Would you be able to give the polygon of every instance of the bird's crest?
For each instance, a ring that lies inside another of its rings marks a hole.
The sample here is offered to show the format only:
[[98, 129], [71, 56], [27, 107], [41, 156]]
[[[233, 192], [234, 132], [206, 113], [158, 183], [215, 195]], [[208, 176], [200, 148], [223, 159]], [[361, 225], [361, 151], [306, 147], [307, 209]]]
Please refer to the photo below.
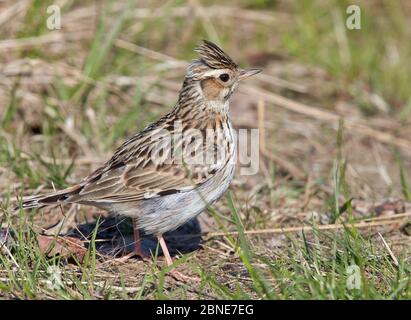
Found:
[[226, 68], [233, 69], [237, 68], [237, 64], [221, 49], [215, 44], [207, 40], [203, 40], [203, 43], [198, 46], [195, 51], [199, 53], [201, 60], [211, 68], [218, 69], [224, 69]]

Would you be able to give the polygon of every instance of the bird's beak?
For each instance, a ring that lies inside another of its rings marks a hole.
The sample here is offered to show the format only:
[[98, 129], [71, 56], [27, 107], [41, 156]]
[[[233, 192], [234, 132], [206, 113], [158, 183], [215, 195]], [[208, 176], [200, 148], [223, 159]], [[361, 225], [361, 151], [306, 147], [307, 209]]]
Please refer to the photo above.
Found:
[[259, 69], [251, 68], [249, 69], [241, 69], [239, 73], [238, 79], [241, 80], [243, 80], [261, 72], [263, 70]]

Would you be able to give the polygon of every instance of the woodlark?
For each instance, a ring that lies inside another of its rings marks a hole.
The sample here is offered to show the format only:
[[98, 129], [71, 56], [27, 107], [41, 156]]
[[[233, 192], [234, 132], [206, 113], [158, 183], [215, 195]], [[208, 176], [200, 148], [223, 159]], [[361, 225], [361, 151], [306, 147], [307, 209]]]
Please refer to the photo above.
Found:
[[113, 213], [131, 217], [134, 225], [135, 254], [143, 257], [139, 237], [139, 229], [144, 230], [146, 234], [153, 234], [157, 236], [168, 266], [173, 263], [162, 235], [166, 232], [175, 229], [200, 213], [208, 206], [220, 198], [227, 189], [233, 177], [236, 161], [236, 145], [235, 136], [229, 116], [229, 100], [240, 81], [260, 72], [258, 69], [240, 69], [227, 54], [212, 42], [204, 41], [196, 49], [200, 59], [195, 60], [188, 66], [183, 84], [179, 94], [178, 101], [172, 110], [156, 122], [150, 125], [124, 142], [104, 165], [85, 178], [78, 184], [58, 192], [43, 196], [39, 196], [23, 201], [22, 208], [31, 208], [57, 204], [76, 203], [95, 206]]

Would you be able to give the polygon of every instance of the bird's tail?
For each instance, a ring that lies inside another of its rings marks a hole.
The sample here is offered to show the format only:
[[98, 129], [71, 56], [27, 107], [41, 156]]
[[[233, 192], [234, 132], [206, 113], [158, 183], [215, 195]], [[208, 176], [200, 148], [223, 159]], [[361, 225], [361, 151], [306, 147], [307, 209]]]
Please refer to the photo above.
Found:
[[70, 199], [75, 195], [81, 190], [81, 185], [76, 185], [65, 189], [51, 194], [45, 195], [36, 196], [26, 199], [25, 199], [17, 204], [14, 209], [17, 210], [20, 208], [24, 209], [28, 209], [41, 207], [60, 203], [71, 202]]

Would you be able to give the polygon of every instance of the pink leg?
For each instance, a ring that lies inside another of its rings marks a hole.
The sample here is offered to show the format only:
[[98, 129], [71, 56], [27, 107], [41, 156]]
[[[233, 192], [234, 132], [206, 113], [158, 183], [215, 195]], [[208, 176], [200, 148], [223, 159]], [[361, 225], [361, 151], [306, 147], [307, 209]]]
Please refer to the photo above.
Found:
[[162, 235], [158, 235], [158, 240], [160, 244], [162, 250], [166, 260], [167, 266], [170, 266], [173, 262], [168, 250], [167, 246], [164, 239]]
[[[167, 266], [171, 266], [173, 262], [171, 257], [164, 239], [162, 235], [158, 235], [157, 237], [165, 257]], [[190, 280], [192, 281], [199, 282], [200, 280], [199, 278], [191, 277], [185, 275], [175, 269], [171, 269], [170, 273], [175, 279], [182, 282], [186, 282]]]
[[140, 257], [143, 261], [147, 259], [147, 255], [143, 252], [141, 245], [140, 236], [139, 238], [138, 220], [135, 218], [133, 218], [133, 226], [134, 246], [134, 250], [128, 254], [117, 259], [117, 261], [124, 262], [133, 257], [136, 256]]

